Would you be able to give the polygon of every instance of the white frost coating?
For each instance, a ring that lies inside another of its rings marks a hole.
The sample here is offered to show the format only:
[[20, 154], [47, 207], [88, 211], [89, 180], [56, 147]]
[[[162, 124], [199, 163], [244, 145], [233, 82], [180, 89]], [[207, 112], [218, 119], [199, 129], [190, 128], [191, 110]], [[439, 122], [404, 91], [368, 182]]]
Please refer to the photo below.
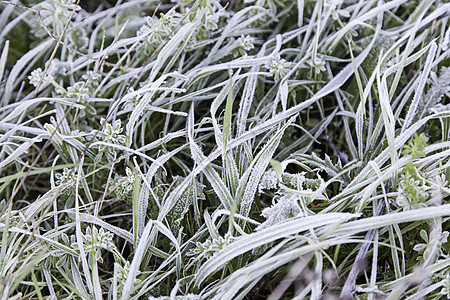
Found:
[[292, 219], [275, 225], [269, 228], [237, 238], [235, 242], [227, 246], [204, 264], [197, 272], [195, 281], [195, 285], [198, 286], [213, 272], [217, 270], [228, 261], [244, 253], [260, 246], [291, 235], [301, 232], [331, 224], [341, 223], [358, 216], [358, 214], [340, 213], [330, 213], [325, 215], [320, 215], [310, 216], [298, 219]]
[[433, 41], [427, 57], [423, 72], [422, 73], [419, 78], [419, 83], [416, 89], [414, 97], [409, 110], [405, 119], [405, 122], [402, 128], [402, 132], [409, 127], [415, 115], [416, 111], [422, 96], [426, 81], [429, 75], [431, 70], [431, 66], [435, 56], [437, 49], [436, 42]]
[[293, 116], [281, 129], [280, 128], [271, 139], [263, 148], [254, 159], [239, 182], [239, 186], [236, 193], [238, 202], [240, 204], [239, 211], [245, 217], [247, 217], [249, 212], [260, 181], [281, 140], [285, 130], [293, 122], [294, 118]]
[[266, 221], [256, 228], [256, 231], [260, 231], [273, 226], [276, 224], [294, 217], [300, 216], [304, 216], [303, 212], [298, 202], [299, 200], [299, 195], [293, 194], [288, 194], [277, 197], [277, 202], [270, 207], [263, 209], [262, 214], [263, 217], [266, 218]]
[[[209, 163], [205, 164], [206, 158], [199, 147], [195, 142], [193, 137], [194, 123], [194, 115], [193, 106], [191, 106], [190, 112], [188, 116], [188, 135], [191, 154], [195, 162], [200, 165], [203, 165], [203, 172], [212, 186], [214, 190], [217, 194], [222, 203], [227, 209], [231, 210], [234, 201], [231, 195], [229, 190], [216, 172]], [[162, 210], [167, 209], [167, 213], [174, 204], [174, 203], [181, 195], [189, 185], [189, 180], [191, 180], [195, 177], [197, 173], [192, 172], [170, 195], [164, 206]], [[220, 151], [222, 154], [222, 149], [220, 148], [215, 151]]]
[[122, 295], [121, 300], [125, 300], [129, 299], [129, 295], [131, 291], [132, 286], [134, 283], [139, 270], [140, 264], [147, 248], [147, 244], [149, 240], [150, 235], [150, 231], [153, 226], [153, 222], [154, 221], [150, 220], [145, 227], [141, 238], [137, 246], [131, 263], [130, 268], [127, 279], [122, 290]]
[[[95, 216], [84, 213], [79, 213], [80, 221], [97, 225], [107, 230], [124, 239], [130, 243], [133, 243], [133, 238], [131, 233], [125, 230], [115, 226], [111, 225], [108, 223]], [[75, 213], [71, 211], [67, 210], [69, 211], [65, 211], [70, 218], [75, 219]]]
[[[161, 167], [171, 158], [184, 148], [186, 147], [184, 145], [177, 148], [176, 149], [165, 154], [160, 157], [153, 162], [143, 180], [144, 183], [140, 191], [138, 206], [138, 222], [137, 226], [138, 232], [138, 237], [141, 236], [144, 229], [145, 223], [145, 217], [147, 212], [149, 197], [149, 192], [151, 189], [150, 185], [154, 176], [159, 168]], [[154, 200], [159, 204], [158, 199]]]
[[16, 63], [9, 75], [5, 86], [4, 95], [2, 101], [2, 107], [6, 105], [10, 102], [10, 98], [12, 90], [13, 90], [15, 85], [21, 82], [18, 78], [24, 68], [26, 68], [27, 64], [33, 59], [40, 53], [44, 53], [44, 49], [48, 48], [53, 42], [53, 40], [47, 40], [38, 46], [34, 48], [20, 58]]

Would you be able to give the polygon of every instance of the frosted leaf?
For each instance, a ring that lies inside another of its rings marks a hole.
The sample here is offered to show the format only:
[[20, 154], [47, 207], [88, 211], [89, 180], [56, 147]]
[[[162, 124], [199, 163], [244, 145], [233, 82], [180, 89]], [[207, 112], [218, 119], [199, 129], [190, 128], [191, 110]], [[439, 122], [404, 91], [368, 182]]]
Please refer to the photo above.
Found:
[[142, 43], [139, 47], [147, 54], [151, 53], [164, 41], [165, 37], [169, 35], [176, 26], [181, 19], [181, 15], [172, 11], [165, 14], [160, 13], [160, 18], [156, 17], [146, 17], [146, 24], [141, 27], [136, 33], [138, 37], [142, 37]]
[[[107, 122], [104, 118], [101, 118], [100, 123], [103, 124], [102, 130], [98, 132], [98, 139], [103, 142], [116, 145], [125, 145], [126, 141], [126, 135], [121, 134], [123, 130], [120, 118], [115, 120], [111, 123]], [[106, 149], [106, 155], [110, 154], [115, 151], [116, 151], [113, 147], [109, 147], [104, 145], [100, 145], [99, 148], [100, 153], [104, 153]]]
[[317, 55], [314, 59], [312, 57], [311, 59], [307, 61], [307, 64], [311, 66], [315, 71], [316, 74], [320, 74], [326, 71], [325, 63], [326, 65], [326, 63], [324, 59], [322, 59], [321, 55]]
[[263, 176], [260, 183], [258, 189], [260, 195], [262, 193], [264, 189], [268, 190], [272, 190], [277, 188], [277, 185], [278, 181], [277, 176], [274, 170], [273, 169], [269, 169], [271, 170], [266, 171]]
[[326, 0], [324, 4], [325, 8], [330, 10], [332, 13], [333, 19], [336, 20], [340, 17], [345, 18], [351, 17], [349, 11], [343, 9], [339, 9], [339, 7], [345, 2], [342, 0]]
[[30, 82], [33, 86], [37, 87], [42, 78], [42, 84], [46, 84], [50, 82], [53, 80], [53, 76], [47, 72], [43, 78], [43, 76], [43, 71], [41, 68], [37, 68], [39, 69], [34, 70], [28, 78]]
[[445, 256], [445, 253], [440, 245], [447, 243], [449, 233], [448, 231], [444, 231], [440, 233], [436, 236], [437, 235], [430, 233], [430, 237], [426, 230], [422, 229], [419, 234], [422, 239], [423, 239], [424, 243], [416, 244], [412, 249], [422, 255], [417, 258], [417, 260], [422, 261], [427, 257], [429, 257], [431, 253], [430, 253], [436, 245], [438, 245], [437, 249], [438, 253], [437, 252], [438, 257]]
[[70, 46], [79, 50], [83, 50], [87, 48], [89, 43], [89, 39], [87, 36], [86, 31], [85, 29], [80, 27], [81, 28], [74, 28], [68, 33], [68, 37]]
[[[176, 236], [177, 236], [181, 226], [181, 223], [185, 215], [188, 211], [191, 205], [193, 205], [194, 201], [201, 200], [205, 200], [206, 198], [203, 192], [205, 186], [196, 180], [194, 180], [194, 184], [192, 184], [186, 189], [167, 215], [167, 221], [172, 232]], [[183, 181], [183, 178], [179, 176], [175, 176], [173, 180], [172, 188], [174, 188]]]
[[307, 173], [303, 172], [294, 174], [286, 173], [288, 172], [283, 172], [281, 178], [282, 178], [282, 182], [285, 186], [286, 185], [295, 189], [299, 189], [303, 190], [304, 188], [304, 183], [306, 179], [305, 174]]
[[255, 48], [254, 47], [253, 42], [254, 42], [254, 38], [248, 35], [245, 36], [243, 35], [242, 34], [240, 38], [238, 38], [239, 45], [243, 50], [248, 51]]
[[439, 76], [434, 72], [430, 73], [431, 82], [431, 86], [423, 98], [423, 101], [420, 101], [417, 110], [417, 114], [413, 120], [417, 120], [426, 116], [432, 113], [436, 113], [449, 108], [448, 105], [443, 105], [440, 103], [442, 98], [444, 94], [450, 91], [450, 67], [442, 67]]
[[55, 184], [55, 188], [59, 188], [59, 186], [68, 184], [66, 185], [69, 185], [62, 190], [62, 194], [68, 195], [69, 196], [73, 194], [75, 194], [75, 188], [74, 186], [77, 179], [77, 177], [76, 172], [73, 171], [67, 168], [64, 168], [62, 173], [55, 173], [55, 177], [56, 179]]
[[[306, 172], [302, 172], [293, 174], [286, 172], [281, 173], [281, 183], [284, 185], [294, 189], [301, 190], [314, 190], [318, 188], [323, 181], [323, 179], [319, 176], [315, 179], [306, 178]], [[278, 178], [275, 171], [272, 168], [264, 173], [258, 188], [259, 194], [260, 194], [265, 190], [273, 190], [278, 189]]]
[[291, 64], [284, 59], [281, 58], [280, 55], [276, 55], [278, 56], [273, 57], [269, 63], [265, 66], [274, 77], [276, 81], [283, 77], [289, 72], [289, 68]]
[[[329, 176], [333, 177], [342, 172], [343, 170], [342, 164], [339, 158], [335, 164], [330, 157], [325, 153], [325, 159], [318, 157], [316, 153], [313, 152], [311, 155], [303, 154], [298, 154], [293, 156], [299, 159], [306, 164], [310, 166], [315, 167], [326, 172]], [[347, 183], [350, 181], [349, 176], [345, 174], [336, 179], [343, 183]]]
[[122, 199], [126, 198], [131, 199], [134, 186], [134, 181], [135, 183], [136, 176], [131, 169], [127, 167], [126, 170], [126, 175], [128, 176], [123, 176], [116, 174], [114, 178], [111, 180], [111, 184], [109, 186], [109, 192], [114, 192], [114, 194], [118, 197]]
[[441, 281], [443, 282], [442, 285], [443, 286], [440, 292], [439, 293], [440, 295], [444, 295], [447, 299], [450, 298], [450, 274], [446, 274], [445, 278]]
[[68, 98], [77, 99], [83, 103], [90, 97], [89, 93], [89, 89], [86, 86], [85, 82], [81, 81], [77, 82], [76, 81], [73, 85], [68, 87], [66, 93], [63, 92], [63, 95]]
[[[106, 231], [102, 228], [98, 229], [94, 226], [90, 227], [87, 227], [85, 234], [82, 233], [84, 251], [88, 254], [93, 254], [88, 256], [91, 264], [93, 260], [103, 264], [103, 258], [101, 254], [101, 250], [106, 250], [111, 252], [118, 251], [114, 243], [113, 238], [114, 236], [112, 232]], [[79, 246], [74, 236], [72, 236], [71, 239], [70, 247], [76, 251], [79, 251]]]
[[293, 194], [289, 193], [284, 195], [277, 195], [274, 199], [275, 204], [270, 207], [266, 208], [262, 211], [262, 216], [267, 220], [256, 228], [257, 231], [262, 230], [275, 224], [281, 222], [290, 218], [299, 216], [303, 216], [304, 214], [298, 202], [299, 198], [298, 194]]
[[217, 238], [211, 238], [202, 243], [198, 242], [196, 244], [196, 248], [192, 249], [188, 254], [188, 256], [195, 256], [198, 261], [205, 258], [210, 258], [226, 246], [230, 244], [236, 240], [230, 233], [226, 233], [224, 237], [220, 236]]

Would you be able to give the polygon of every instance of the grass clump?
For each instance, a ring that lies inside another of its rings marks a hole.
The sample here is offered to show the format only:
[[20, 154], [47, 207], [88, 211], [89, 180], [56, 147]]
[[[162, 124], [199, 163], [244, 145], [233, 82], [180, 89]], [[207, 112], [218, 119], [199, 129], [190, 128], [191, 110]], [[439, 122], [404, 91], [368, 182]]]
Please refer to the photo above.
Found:
[[0, 292], [2, 299], [261, 299], [317, 299], [327, 297], [373, 299], [422, 298], [450, 298], [449, 221], [449, 93], [450, 89], [448, 3], [438, 0], [416, 1], [395, 0], [391, 1], [198, 1], [103, 1], [97, 9], [72, 0], [0, 2], [0, 206], [1, 213]]

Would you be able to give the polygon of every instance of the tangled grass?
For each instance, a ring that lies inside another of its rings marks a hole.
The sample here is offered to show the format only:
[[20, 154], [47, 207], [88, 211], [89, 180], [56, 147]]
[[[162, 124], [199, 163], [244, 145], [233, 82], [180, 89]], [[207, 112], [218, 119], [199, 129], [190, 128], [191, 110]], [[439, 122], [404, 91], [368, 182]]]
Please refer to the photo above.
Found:
[[437, 0], [407, 1], [345, 0], [254, 0], [234, 1], [200, 0], [176, 2], [146, 0], [106, 2], [90, 13], [74, 0], [0, 1], [0, 226], [2, 230], [0, 256], [0, 293], [2, 299], [307, 299], [329, 298], [386, 299], [450, 298], [449, 226], [450, 132], [449, 2]]

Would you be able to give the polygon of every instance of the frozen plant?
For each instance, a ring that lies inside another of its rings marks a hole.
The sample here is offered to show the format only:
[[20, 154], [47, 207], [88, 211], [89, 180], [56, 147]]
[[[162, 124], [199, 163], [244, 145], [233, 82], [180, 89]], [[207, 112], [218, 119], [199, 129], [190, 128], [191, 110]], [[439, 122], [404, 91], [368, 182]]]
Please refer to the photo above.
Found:
[[301, 208], [299, 204], [299, 195], [292, 193], [280, 193], [273, 198], [273, 202], [272, 206], [263, 209], [261, 215], [267, 220], [257, 227], [256, 230], [262, 230], [266, 228], [269, 228], [275, 224], [291, 218], [305, 215]]
[[74, 185], [77, 178], [75, 173], [74, 171], [67, 168], [64, 168], [62, 173], [56, 173], [55, 176], [56, 179], [55, 184], [55, 188], [59, 188], [60, 186], [67, 185], [62, 191], [62, 193], [67, 195], [69, 196], [73, 194], [74, 194], [75, 188], [74, 190]]
[[82, 81], [78, 81], [73, 84], [73, 85], [68, 87], [66, 92], [62, 92], [64, 97], [73, 99], [77, 99], [82, 103], [83, 103], [90, 97], [89, 90], [86, 85], [86, 83]]
[[333, 19], [336, 20], [341, 17], [344, 18], [348, 18], [350, 17], [350, 13], [346, 10], [344, 9], [340, 9], [340, 6], [345, 2], [342, 0], [326, 0], [324, 4], [325, 8], [331, 11]]
[[270, 62], [265, 66], [274, 77], [277, 81], [281, 78], [285, 76], [289, 71], [289, 69], [290, 63], [280, 57], [280, 55], [276, 55], [278, 56], [273, 57]]
[[[51, 29], [56, 36], [60, 36], [62, 34], [64, 27], [73, 11], [78, 11], [82, 8], [76, 4], [77, 0], [48, 0], [42, 2], [38, 4], [35, 8], [39, 10], [44, 25]], [[47, 33], [41, 28], [34, 33], [38, 37], [42, 37]]]
[[89, 38], [87, 37], [86, 30], [83, 28], [73, 28], [68, 32], [69, 45], [74, 48], [80, 50], [85, 50], [87, 47], [89, 43]]
[[197, 242], [196, 247], [189, 252], [188, 256], [196, 256], [196, 259], [199, 260], [212, 257], [216, 253], [226, 246], [230, 244], [236, 240], [230, 233], [226, 233], [224, 237], [220, 236], [215, 239], [208, 239], [203, 243]]
[[325, 65], [325, 61], [321, 58], [318, 56], [316, 56], [316, 57], [306, 62], [312, 67], [316, 74], [320, 74], [326, 71]]
[[427, 191], [429, 188], [424, 182], [414, 177], [409, 173], [401, 174], [400, 178], [398, 190], [399, 194], [396, 201], [397, 205], [405, 210], [418, 209], [416, 208], [426, 207], [425, 201], [429, 198], [429, 194]]
[[[107, 122], [103, 117], [100, 122], [103, 126], [102, 130], [98, 133], [98, 135], [99, 139], [106, 143], [117, 145], [121, 145], [125, 144], [126, 140], [126, 136], [121, 134], [123, 130], [121, 120], [119, 119], [114, 120], [112, 124], [108, 122]], [[101, 147], [101, 151], [105, 150]]]
[[[89, 260], [93, 259], [93, 260], [98, 262], [103, 263], [103, 259], [101, 254], [101, 250], [107, 250], [113, 252], [117, 249], [113, 241], [113, 233], [106, 231], [102, 228], [99, 230], [94, 226], [91, 227], [87, 227], [86, 232], [83, 236], [84, 251], [88, 254]], [[71, 245], [73, 249], [78, 249], [78, 243], [74, 242]]]
[[[423, 255], [417, 259], [423, 259], [423, 256], [425, 256], [426, 250], [429, 246], [431, 241], [430, 242], [428, 234], [426, 230], [422, 229], [419, 234], [422, 239], [423, 239], [425, 243], [421, 243], [414, 246], [413, 250], [421, 254]], [[439, 252], [437, 257], [444, 255], [443, 248], [440, 246], [446, 243], [448, 239], [449, 233], [448, 231], [443, 231], [439, 239], [438, 244], [439, 247], [437, 247]]]
[[180, 15], [176, 13], [169, 12], [165, 14], [160, 13], [160, 18], [154, 17], [146, 17], [146, 22], [137, 32], [137, 37], [142, 37], [142, 42], [141, 46], [147, 55], [153, 52], [163, 41], [172, 31], [180, 20]]
[[271, 167], [271, 169], [265, 172], [258, 187], [258, 190], [260, 194], [264, 191], [262, 190], [269, 190], [276, 189], [278, 185], [278, 179], [276, 174], [274, 170]]
[[131, 198], [132, 193], [134, 184], [136, 177], [135, 173], [129, 168], [127, 166], [126, 171], [126, 176], [122, 176], [116, 174], [109, 188], [110, 192], [114, 192], [117, 196], [118, 197], [122, 199]]
[[442, 281], [442, 286], [443, 286], [439, 294], [442, 295], [448, 299], [450, 299], [450, 274], [446, 274], [446, 276]]
[[241, 35], [241, 37], [237, 39], [238, 46], [236, 49], [235, 54], [236, 56], [238, 52], [242, 55], [246, 55], [247, 53], [247, 51], [249, 51], [255, 48], [253, 42], [254, 42], [254, 38], [248, 35]]
[[52, 82], [53, 78], [53, 76], [47, 71], [44, 77], [43, 70], [40, 68], [38, 68], [34, 70], [28, 78], [31, 84], [36, 87], [38, 86], [41, 79], [42, 77], [42, 84], [44, 85]]

